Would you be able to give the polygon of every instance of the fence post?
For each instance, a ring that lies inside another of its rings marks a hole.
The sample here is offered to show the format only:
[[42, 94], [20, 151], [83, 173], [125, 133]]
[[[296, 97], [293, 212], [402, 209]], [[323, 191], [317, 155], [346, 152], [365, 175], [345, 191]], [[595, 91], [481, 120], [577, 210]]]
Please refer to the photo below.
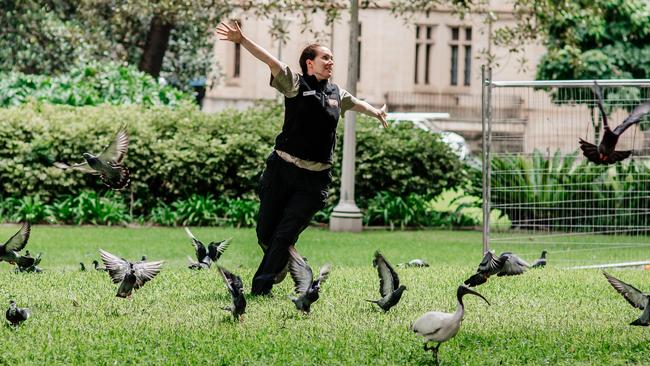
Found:
[[482, 130], [482, 172], [483, 194], [483, 253], [487, 252], [489, 248], [490, 209], [490, 157], [489, 153], [491, 138], [491, 110], [490, 106], [491, 88], [488, 83], [491, 81], [491, 69], [485, 70], [485, 65], [481, 66], [482, 84], [482, 106], [481, 110]]

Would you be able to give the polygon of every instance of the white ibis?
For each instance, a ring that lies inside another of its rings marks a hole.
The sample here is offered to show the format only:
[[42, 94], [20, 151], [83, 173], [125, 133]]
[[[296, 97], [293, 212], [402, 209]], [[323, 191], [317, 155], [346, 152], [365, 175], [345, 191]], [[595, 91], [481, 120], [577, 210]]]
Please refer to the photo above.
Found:
[[[467, 294], [472, 294], [482, 298], [489, 306], [489, 302], [483, 296], [467, 287], [460, 285], [457, 290], [457, 310], [453, 313], [449, 313], [434, 311], [426, 313], [412, 323], [411, 328], [413, 331], [424, 338], [424, 351], [432, 351], [436, 366], [438, 363], [438, 350], [441, 344], [454, 337], [459, 331], [464, 314], [463, 296]], [[428, 342], [437, 342], [436, 347], [428, 346]]]

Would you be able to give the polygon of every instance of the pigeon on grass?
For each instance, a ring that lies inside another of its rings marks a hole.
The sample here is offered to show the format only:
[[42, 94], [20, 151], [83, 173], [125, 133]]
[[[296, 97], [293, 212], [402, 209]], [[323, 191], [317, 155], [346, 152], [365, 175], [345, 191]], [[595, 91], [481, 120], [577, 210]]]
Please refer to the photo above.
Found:
[[27, 308], [19, 308], [14, 300], [10, 300], [10, 306], [6, 312], [6, 318], [12, 326], [16, 327], [29, 318], [32, 312]]
[[92, 261], [95, 270], [97, 271], [104, 272], [108, 271], [106, 267], [103, 267], [99, 266], [99, 262], [97, 260], [93, 260], [93, 263]]
[[398, 275], [382, 254], [377, 250], [374, 255], [373, 266], [377, 268], [380, 284], [379, 291], [382, 298], [378, 300], [365, 300], [374, 303], [378, 306], [385, 312], [389, 310], [399, 302], [403, 293], [406, 289], [406, 286], [400, 284]]
[[493, 251], [487, 251], [477, 269], [476, 273], [463, 282], [464, 284], [470, 287], [474, 287], [482, 284], [486, 282], [490, 276], [496, 275], [500, 277], [503, 276], [510, 276], [523, 274], [530, 266], [528, 263], [516, 255], [510, 252], [503, 252], [499, 257], [495, 256]]
[[113, 282], [119, 285], [116, 296], [123, 298], [130, 297], [133, 290], [137, 290], [147, 282], [153, 279], [160, 271], [164, 262], [160, 261], [151, 262], [139, 261], [134, 263], [121, 258], [101, 249], [100, 248], [99, 252]]
[[190, 230], [186, 226], [185, 230], [187, 234], [191, 239], [195, 249], [196, 261], [188, 256], [190, 264], [187, 268], [199, 270], [204, 269], [209, 269], [213, 263], [217, 261], [229, 246], [231, 241], [231, 238], [217, 242], [210, 242], [207, 248], [201, 241], [196, 238]]
[[15, 270], [17, 272], [37, 273], [41, 273], [42, 269], [38, 265], [40, 264], [42, 257], [42, 253], [39, 253], [36, 257], [32, 257], [28, 251], [26, 251], [25, 255], [21, 255], [18, 260]]
[[241, 277], [235, 275], [221, 266], [217, 266], [231, 295], [232, 299], [232, 305], [221, 309], [231, 312], [234, 320], [237, 321], [243, 320], [243, 314], [245, 314], [246, 302], [243, 284]]
[[314, 279], [312, 269], [304, 258], [297, 251], [292, 244], [289, 248], [289, 256], [288, 270], [294, 282], [294, 290], [298, 297], [289, 296], [296, 308], [306, 314], [309, 314], [311, 310], [311, 305], [319, 299], [319, 294], [321, 286], [329, 276], [331, 269], [330, 264], [326, 264], [321, 267], [318, 278]]
[[536, 260], [531, 266], [531, 268], [541, 268], [546, 266], [547, 262], [546, 256], [548, 252], [545, 250], [543, 250], [539, 259]]

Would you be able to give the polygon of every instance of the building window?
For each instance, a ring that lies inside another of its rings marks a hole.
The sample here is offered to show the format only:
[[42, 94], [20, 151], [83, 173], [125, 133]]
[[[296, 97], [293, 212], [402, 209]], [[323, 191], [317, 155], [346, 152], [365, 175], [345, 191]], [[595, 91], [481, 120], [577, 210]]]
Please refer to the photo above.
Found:
[[238, 78], [240, 75], [240, 70], [241, 62], [240, 64], [241, 58], [241, 47], [240, 43], [235, 43], [234, 61], [233, 76], [234, 78]]
[[[470, 86], [471, 82], [472, 54], [471, 49], [472, 31], [471, 27], [450, 27], [451, 36], [450, 45], [451, 56], [450, 73], [450, 83], [453, 87], [459, 85], [459, 74], [462, 73], [464, 86]], [[459, 65], [461, 61], [463, 65]]]
[[357, 65], [357, 81], [360, 81], [361, 77], [361, 53], [362, 55], [361, 48], [361, 44], [362, 26], [360, 22], [358, 25], [358, 39], [357, 37], [358, 42], [358, 46]]
[[426, 24], [424, 25], [416, 25], [415, 59], [414, 76], [414, 83], [427, 85], [430, 84], [430, 80], [432, 65], [431, 66], [432, 60], [431, 54], [434, 43], [434, 37], [435, 25]]
[[[234, 78], [238, 78], [240, 77], [241, 67], [241, 46], [239, 43], [235, 43], [234, 46], [233, 60], [232, 67], [232, 72], [231, 77]], [[244, 28], [242, 26], [241, 20], [236, 20], [240, 27], [240, 28]]]

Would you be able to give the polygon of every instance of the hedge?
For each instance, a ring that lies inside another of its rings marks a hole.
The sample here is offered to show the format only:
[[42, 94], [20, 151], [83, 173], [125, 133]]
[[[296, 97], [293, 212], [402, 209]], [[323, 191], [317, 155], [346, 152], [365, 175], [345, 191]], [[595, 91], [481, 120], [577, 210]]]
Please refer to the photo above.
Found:
[[[137, 214], [149, 210], [161, 202], [168, 203], [198, 195], [212, 194], [216, 197], [250, 199], [256, 196], [257, 182], [266, 157], [272, 150], [274, 139], [281, 127], [283, 108], [276, 104], [262, 104], [243, 111], [228, 110], [217, 114], [204, 114], [188, 102], [176, 108], [108, 105], [85, 107], [60, 106], [38, 102], [33, 102], [0, 110], [0, 197], [20, 197], [37, 195], [45, 202], [52, 202], [58, 196], [78, 194], [89, 189], [102, 193], [107, 190], [96, 177], [76, 172], [63, 172], [51, 164], [55, 161], [80, 162], [83, 151], [97, 153], [107, 146], [121, 124], [127, 124], [131, 141], [125, 163], [131, 172], [131, 185], [123, 194]], [[433, 197], [444, 189], [457, 186], [465, 181], [466, 173], [462, 164], [438, 137], [405, 124], [382, 130], [374, 119], [358, 118], [356, 195], [360, 206], [379, 191], [408, 195], [412, 193]], [[340, 123], [331, 201], [337, 200], [342, 142], [342, 123]]]

